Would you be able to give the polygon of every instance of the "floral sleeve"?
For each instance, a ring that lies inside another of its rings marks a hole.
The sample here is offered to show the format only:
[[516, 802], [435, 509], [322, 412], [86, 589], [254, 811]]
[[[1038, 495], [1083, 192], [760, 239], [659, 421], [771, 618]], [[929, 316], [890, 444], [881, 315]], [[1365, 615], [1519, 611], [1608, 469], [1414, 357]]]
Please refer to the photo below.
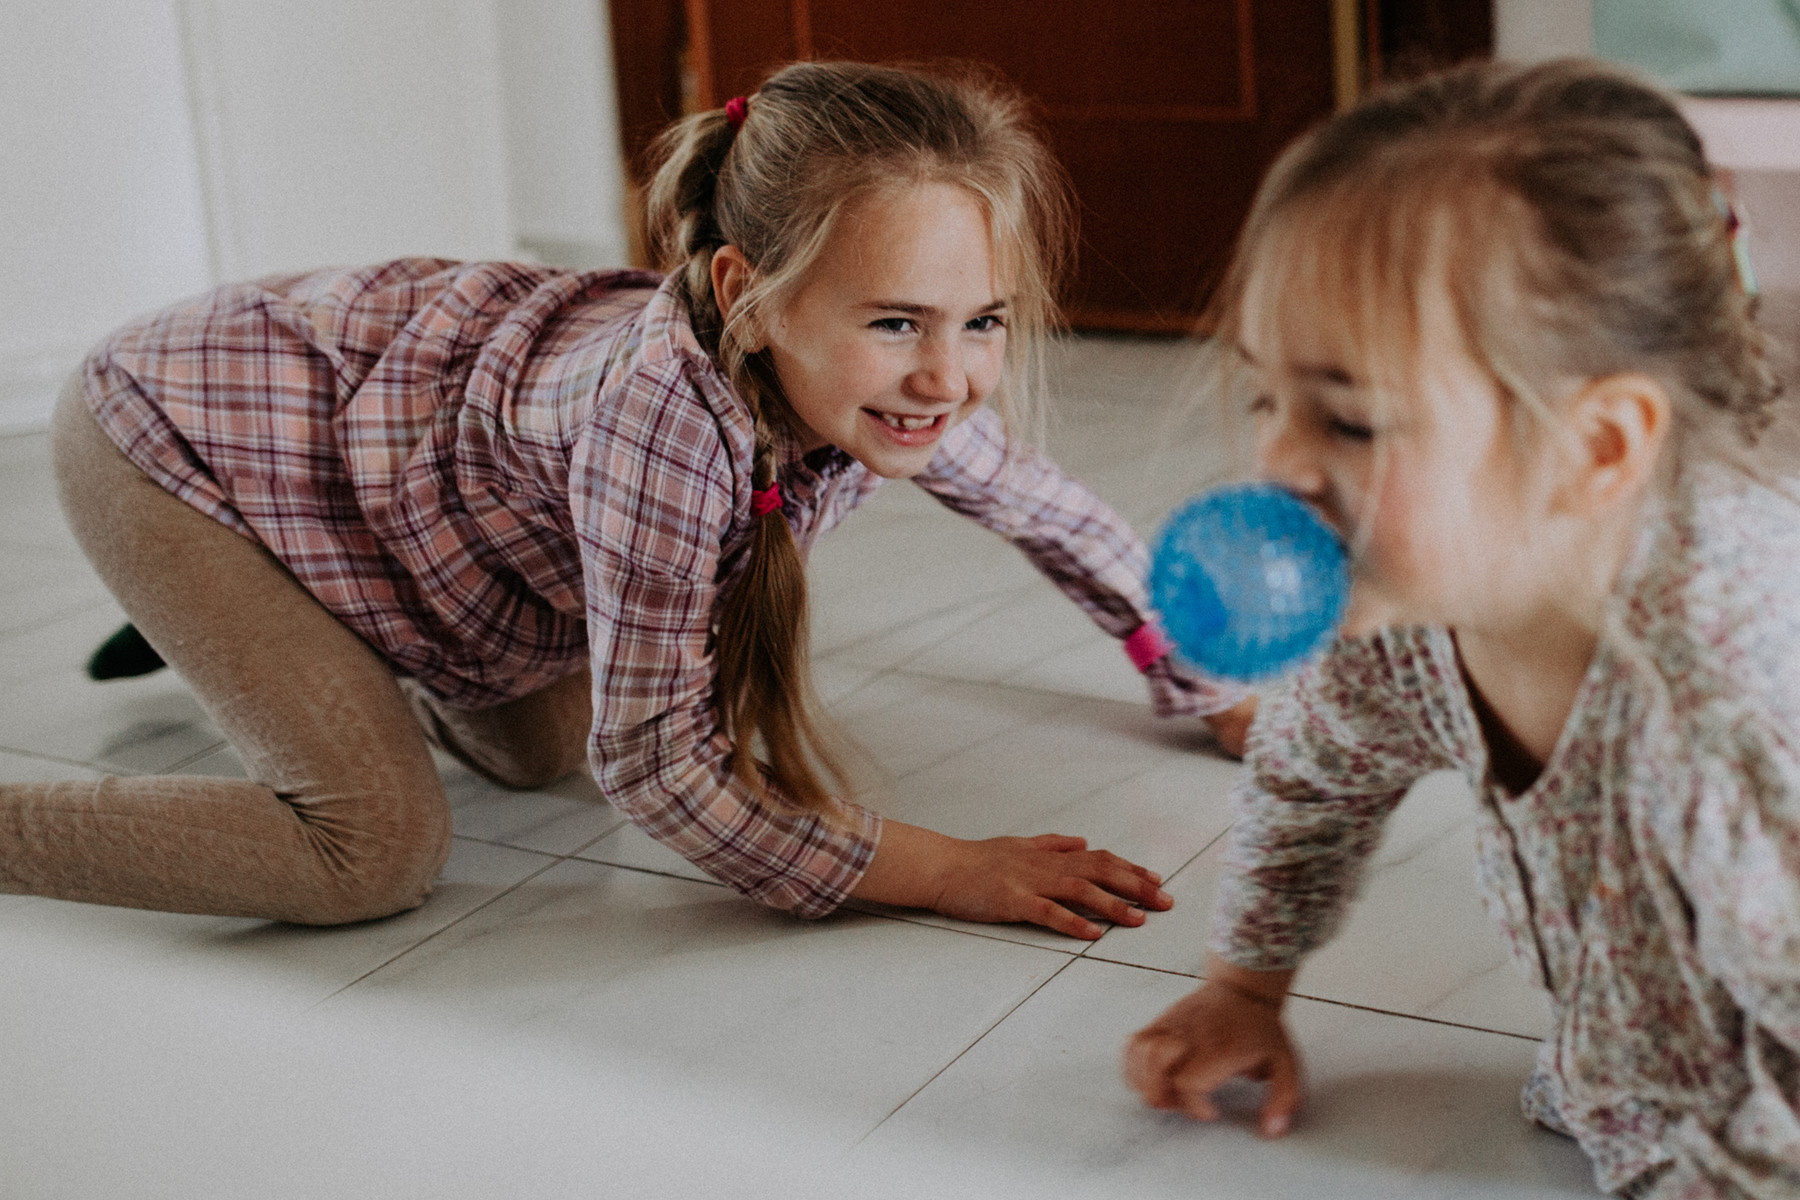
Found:
[[1237, 813], [1213, 915], [1211, 948], [1233, 963], [1254, 970], [1286, 970], [1331, 937], [1356, 890], [1389, 814], [1419, 777], [1455, 763], [1430, 712], [1442, 709], [1444, 661], [1441, 630], [1403, 629], [1336, 643], [1325, 657], [1267, 695], [1252, 732], [1246, 768], [1234, 798]]

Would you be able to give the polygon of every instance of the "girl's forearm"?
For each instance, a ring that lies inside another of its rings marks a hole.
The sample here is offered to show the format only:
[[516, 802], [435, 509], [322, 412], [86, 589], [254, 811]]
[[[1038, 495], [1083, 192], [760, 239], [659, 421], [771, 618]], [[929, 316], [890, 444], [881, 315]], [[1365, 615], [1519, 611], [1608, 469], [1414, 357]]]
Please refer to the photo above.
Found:
[[954, 856], [957, 839], [923, 828], [888, 819], [883, 821], [882, 833], [870, 866], [850, 894], [859, 899], [902, 907], [935, 908], [943, 892], [945, 877]]

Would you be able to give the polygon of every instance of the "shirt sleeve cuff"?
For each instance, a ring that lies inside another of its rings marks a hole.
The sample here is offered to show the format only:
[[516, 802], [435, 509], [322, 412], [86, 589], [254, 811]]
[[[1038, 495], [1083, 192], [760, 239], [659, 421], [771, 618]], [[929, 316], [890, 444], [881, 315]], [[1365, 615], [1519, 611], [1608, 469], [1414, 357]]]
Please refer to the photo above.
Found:
[[830, 818], [836, 834], [829, 846], [819, 845], [810, 857], [796, 865], [796, 870], [754, 890], [753, 897], [771, 906], [810, 919], [826, 916], [840, 907], [866, 873], [873, 860], [883, 828], [883, 818], [858, 804], [840, 800]]

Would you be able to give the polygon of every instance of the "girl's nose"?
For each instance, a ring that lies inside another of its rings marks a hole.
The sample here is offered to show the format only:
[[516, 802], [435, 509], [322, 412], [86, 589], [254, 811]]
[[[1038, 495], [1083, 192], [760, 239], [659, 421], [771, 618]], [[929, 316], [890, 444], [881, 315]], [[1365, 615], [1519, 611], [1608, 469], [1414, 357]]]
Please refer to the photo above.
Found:
[[1328, 479], [1307, 433], [1285, 412], [1262, 414], [1257, 423], [1257, 474], [1260, 479], [1278, 485], [1304, 499], [1317, 500], [1326, 494]]
[[932, 402], [960, 404], [968, 398], [970, 389], [969, 375], [959, 347], [947, 339], [928, 337], [921, 340], [918, 361], [908, 378], [909, 389], [921, 399]]

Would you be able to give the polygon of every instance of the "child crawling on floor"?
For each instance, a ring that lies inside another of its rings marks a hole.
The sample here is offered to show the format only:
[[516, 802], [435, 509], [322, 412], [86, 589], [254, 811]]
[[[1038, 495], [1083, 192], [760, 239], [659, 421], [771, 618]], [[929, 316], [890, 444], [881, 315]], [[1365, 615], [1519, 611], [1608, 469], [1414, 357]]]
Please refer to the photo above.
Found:
[[1622, 71], [1574, 60], [1527, 67], [1475, 65], [1375, 96], [1290, 148], [1261, 189], [1222, 300], [1220, 331], [1254, 384], [1259, 473], [1309, 501], [1353, 549], [1353, 593], [1341, 636], [1325, 656], [1268, 696], [1254, 727], [1203, 986], [1130, 1040], [1125, 1075], [1150, 1105], [1211, 1119], [1214, 1089], [1236, 1075], [1268, 1080], [1262, 1132], [1285, 1133], [1300, 1101], [1299, 1065], [1280, 1014], [1302, 959], [1333, 934], [1392, 809], [1424, 773], [1453, 768], [1476, 788], [1483, 891], [1519, 965], [1551, 994], [1557, 1020], [1522, 1099], [1529, 1117], [1578, 1139], [1607, 1192], [1660, 1199], [1800, 1197], [1800, 510], [1749, 451], [1778, 412], [1736, 221], [1694, 134], [1668, 96]]

